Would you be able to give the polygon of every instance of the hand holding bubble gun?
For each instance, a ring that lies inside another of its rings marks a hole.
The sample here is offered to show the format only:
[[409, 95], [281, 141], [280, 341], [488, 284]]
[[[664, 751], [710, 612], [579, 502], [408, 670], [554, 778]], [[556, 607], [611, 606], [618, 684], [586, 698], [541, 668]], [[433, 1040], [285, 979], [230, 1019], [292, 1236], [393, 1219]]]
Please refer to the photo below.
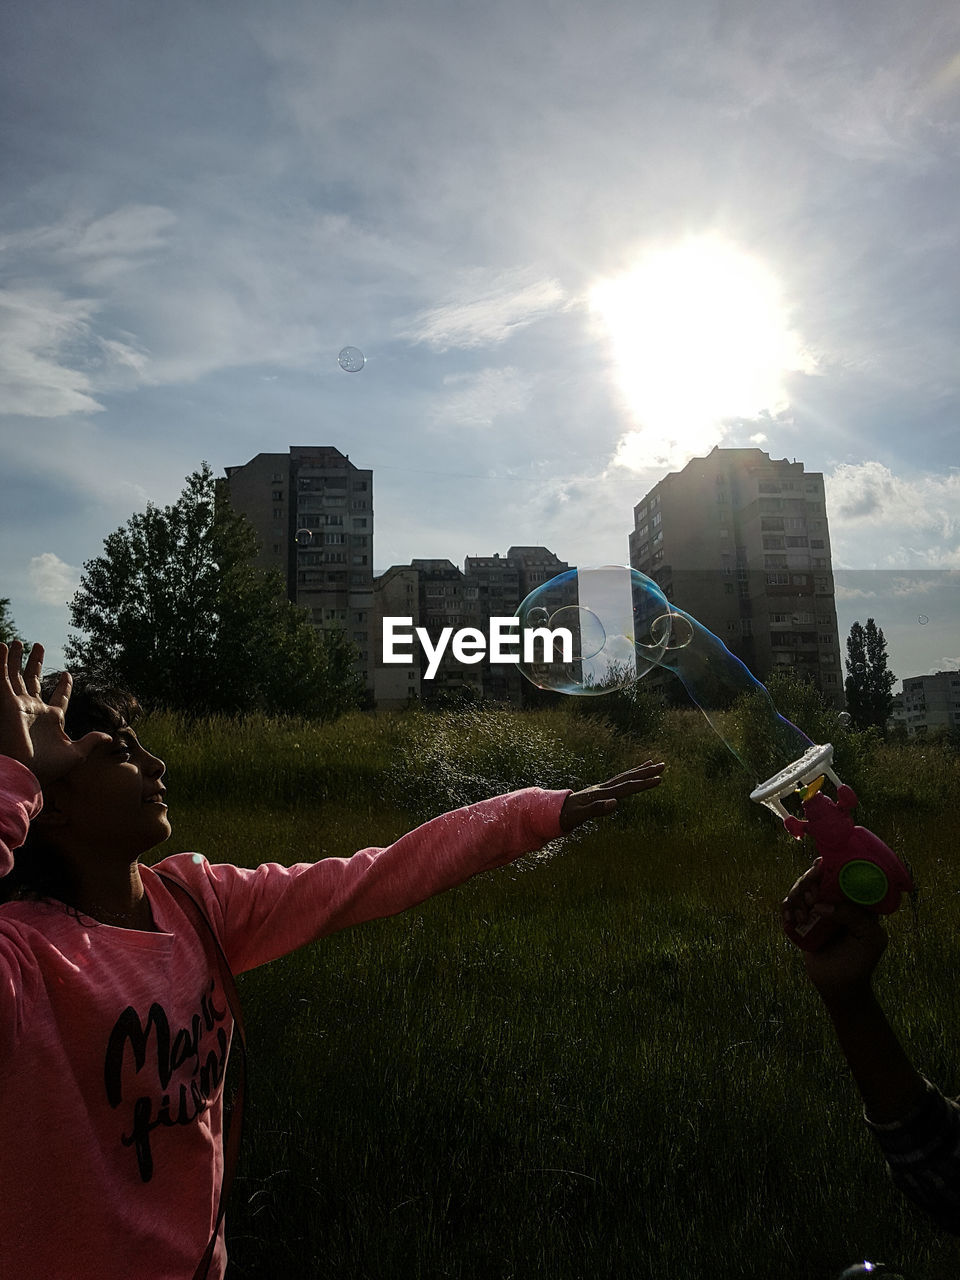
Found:
[[[853, 789], [842, 783], [838, 785], [835, 802], [820, 790], [823, 780], [822, 776], [803, 792], [803, 820], [792, 815], [784, 817], [784, 828], [799, 840], [809, 835], [815, 843], [820, 861], [819, 902], [839, 903], [845, 900], [878, 914], [890, 914], [898, 909], [903, 893], [912, 891], [913, 883], [907, 868], [890, 848], [868, 829], [854, 824], [852, 813], [858, 802]], [[814, 909], [802, 925], [788, 922], [783, 925], [787, 934], [800, 949], [816, 952], [841, 929], [828, 915], [819, 913]]]

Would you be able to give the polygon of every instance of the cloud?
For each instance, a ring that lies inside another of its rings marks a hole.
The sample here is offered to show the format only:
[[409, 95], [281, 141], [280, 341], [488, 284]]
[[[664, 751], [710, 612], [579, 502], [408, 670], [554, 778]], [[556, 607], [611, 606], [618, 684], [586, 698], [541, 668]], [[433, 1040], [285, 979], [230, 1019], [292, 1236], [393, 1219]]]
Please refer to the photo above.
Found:
[[91, 323], [97, 304], [90, 299], [70, 299], [51, 288], [20, 288], [0, 291], [0, 412], [35, 417], [59, 417], [75, 413], [92, 413], [104, 408], [92, 393], [91, 377], [81, 369], [72, 366], [84, 360], [94, 344]]
[[532, 279], [524, 272], [501, 274], [491, 280], [486, 272], [473, 271], [467, 273], [456, 293], [438, 306], [420, 312], [399, 336], [415, 343], [424, 343], [441, 352], [453, 348], [467, 349], [502, 343], [515, 332], [560, 309], [565, 303], [565, 292], [555, 279]]
[[838, 464], [832, 474], [825, 474], [827, 511], [835, 554], [844, 545], [862, 547], [869, 559], [866, 567], [891, 568], [911, 564], [916, 568], [945, 569], [960, 567], [960, 470], [953, 470], [944, 475], [923, 475], [913, 478], [901, 477], [879, 461], [868, 461], [861, 464]]
[[508, 366], [503, 368], [485, 368], [475, 373], [463, 373], [446, 376], [442, 385], [449, 390], [449, 395], [441, 400], [434, 411], [434, 419], [438, 426], [463, 427], [488, 427], [501, 418], [521, 413], [530, 405], [533, 383], [516, 368]]
[[100, 284], [129, 269], [134, 261], [166, 249], [169, 243], [169, 232], [179, 220], [173, 212], [162, 206], [127, 204], [98, 217], [69, 214], [52, 224], [9, 233], [0, 237], [0, 251], [14, 252], [21, 261], [42, 257], [49, 267], [69, 270], [72, 279], [88, 284]]
[[79, 585], [82, 570], [70, 566], [51, 551], [31, 558], [29, 566], [30, 578], [35, 600], [42, 604], [65, 605], [74, 594]]

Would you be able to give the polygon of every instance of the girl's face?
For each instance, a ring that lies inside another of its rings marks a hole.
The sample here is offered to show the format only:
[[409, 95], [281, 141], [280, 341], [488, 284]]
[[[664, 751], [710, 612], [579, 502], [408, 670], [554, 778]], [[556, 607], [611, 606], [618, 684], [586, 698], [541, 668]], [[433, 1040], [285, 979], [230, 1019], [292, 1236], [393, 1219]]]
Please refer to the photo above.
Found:
[[64, 851], [101, 857], [118, 855], [130, 861], [166, 840], [171, 833], [162, 781], [165, 764], [141, 745], [132, 728], [122, 722], [113, 732], [110, 742], [98, 745], [83, 762], [50, 788], [44, 800], [52, 835]]

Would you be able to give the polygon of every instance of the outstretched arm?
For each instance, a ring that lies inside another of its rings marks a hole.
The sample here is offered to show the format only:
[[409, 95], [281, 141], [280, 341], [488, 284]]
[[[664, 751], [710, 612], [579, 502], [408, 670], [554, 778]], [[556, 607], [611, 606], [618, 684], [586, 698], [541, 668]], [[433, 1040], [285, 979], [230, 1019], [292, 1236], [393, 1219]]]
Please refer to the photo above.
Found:
[[529, 788], [499, 796], [438, 816], [384, 848], [364, 849], [347, 858], [330, 858], [286, 867], [266, 863], [253, 870], [194, 861], [188, 854], [164, 860], [162, 867], [200, 890], [235, 972], [255, 967], [320, 937], [363, 922], [399, 913], [484, 871], [500, 867], [562, 835], [588, 819], [609, 814], [626, 797], [657, 785], [664, 766], [650, 762], [579, 793]]

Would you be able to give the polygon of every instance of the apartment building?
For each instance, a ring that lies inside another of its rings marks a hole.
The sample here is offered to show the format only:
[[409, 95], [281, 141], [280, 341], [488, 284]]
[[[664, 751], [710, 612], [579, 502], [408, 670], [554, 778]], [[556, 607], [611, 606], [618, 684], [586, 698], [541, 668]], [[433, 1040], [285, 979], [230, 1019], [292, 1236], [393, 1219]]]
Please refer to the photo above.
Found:
[[383, 618], [410, 618], [410, 631], [421, 625], [419, 571], [411, 565], [395, 565], [373, 579], [373, 626], [371, 630], [371, 669], [375, 706], [386, 709], [399, 708], [421, 699], [421, 664], [415, 650], [411, 647], [411, 661], [409, 665], [387, 664], [382, 659]]
[[[487, 637], [491, 617], [513, 617], [522, 599], [537, 586], [570, 567], [544, 547], [511, 547], [507, 555], [467, 556], [462, 570], [449, 559], [413, 559], [409, 565], [395, 565], [375, 579], [374, 613], [379, 638], [384, 617], [410, 617], [414, 626], [423, 626], [434, 645], [444, 629], [475, 628]], [[418, 697], [429, 703], [465, 690], [471, 697], [519, 705], [528, 688], [515, 663], [491, 663], [488, 657], [473, 665], [459, 662], [448, 647], [432, 679], [425, 679], [427, 660], [422, 648], [415, 644], [410, 648], [414, 661], [409, 667], [382, 663], [382, 645], [375, 643], [374, 684], [377, 706], [398, 706]]]
[[260, 453], [244, 465], [226, 467], [226, 483], [232, 507], [250, 520], [260, 540], [258, 566], [279, 571], [285, 580], [288, 598], [309, 611], [315, 626], [321, 630], [341, 629], [360, 653], [358, 667], [371, 691], [373, 615], [373, 472], [354, 465], [348, 457], [332, 446], [291, 446], [288, 453]]
[[759, 680], [764, 681], [778, 668], [789, 667], [812, 679], [832, 704], [843, 705], [843, 684], [823, 475], [806, 471], [802, 462], [773, 459], [759, 448], [715, 449], [707, 457], [692, 459], [681, 471], [669, 474], [652, 488], [634, 508], [634, 527], [629, 536], [630, 565], [656, 581], [667, 596], [721, 638]]
[[566, 562], [559, 559], [553, 552], [542, 546], [511, 546], [507, 553], [507, 562], [517, 568], [519, 596], [521, 602], [537, 587], [568, 570], [571, 566]]
[[909, 738], [945, 732], [960, 733], [960, 670], [936, 672], [904, 679], [900, 693], [896, 695], [890, 725], [904, 727]]

